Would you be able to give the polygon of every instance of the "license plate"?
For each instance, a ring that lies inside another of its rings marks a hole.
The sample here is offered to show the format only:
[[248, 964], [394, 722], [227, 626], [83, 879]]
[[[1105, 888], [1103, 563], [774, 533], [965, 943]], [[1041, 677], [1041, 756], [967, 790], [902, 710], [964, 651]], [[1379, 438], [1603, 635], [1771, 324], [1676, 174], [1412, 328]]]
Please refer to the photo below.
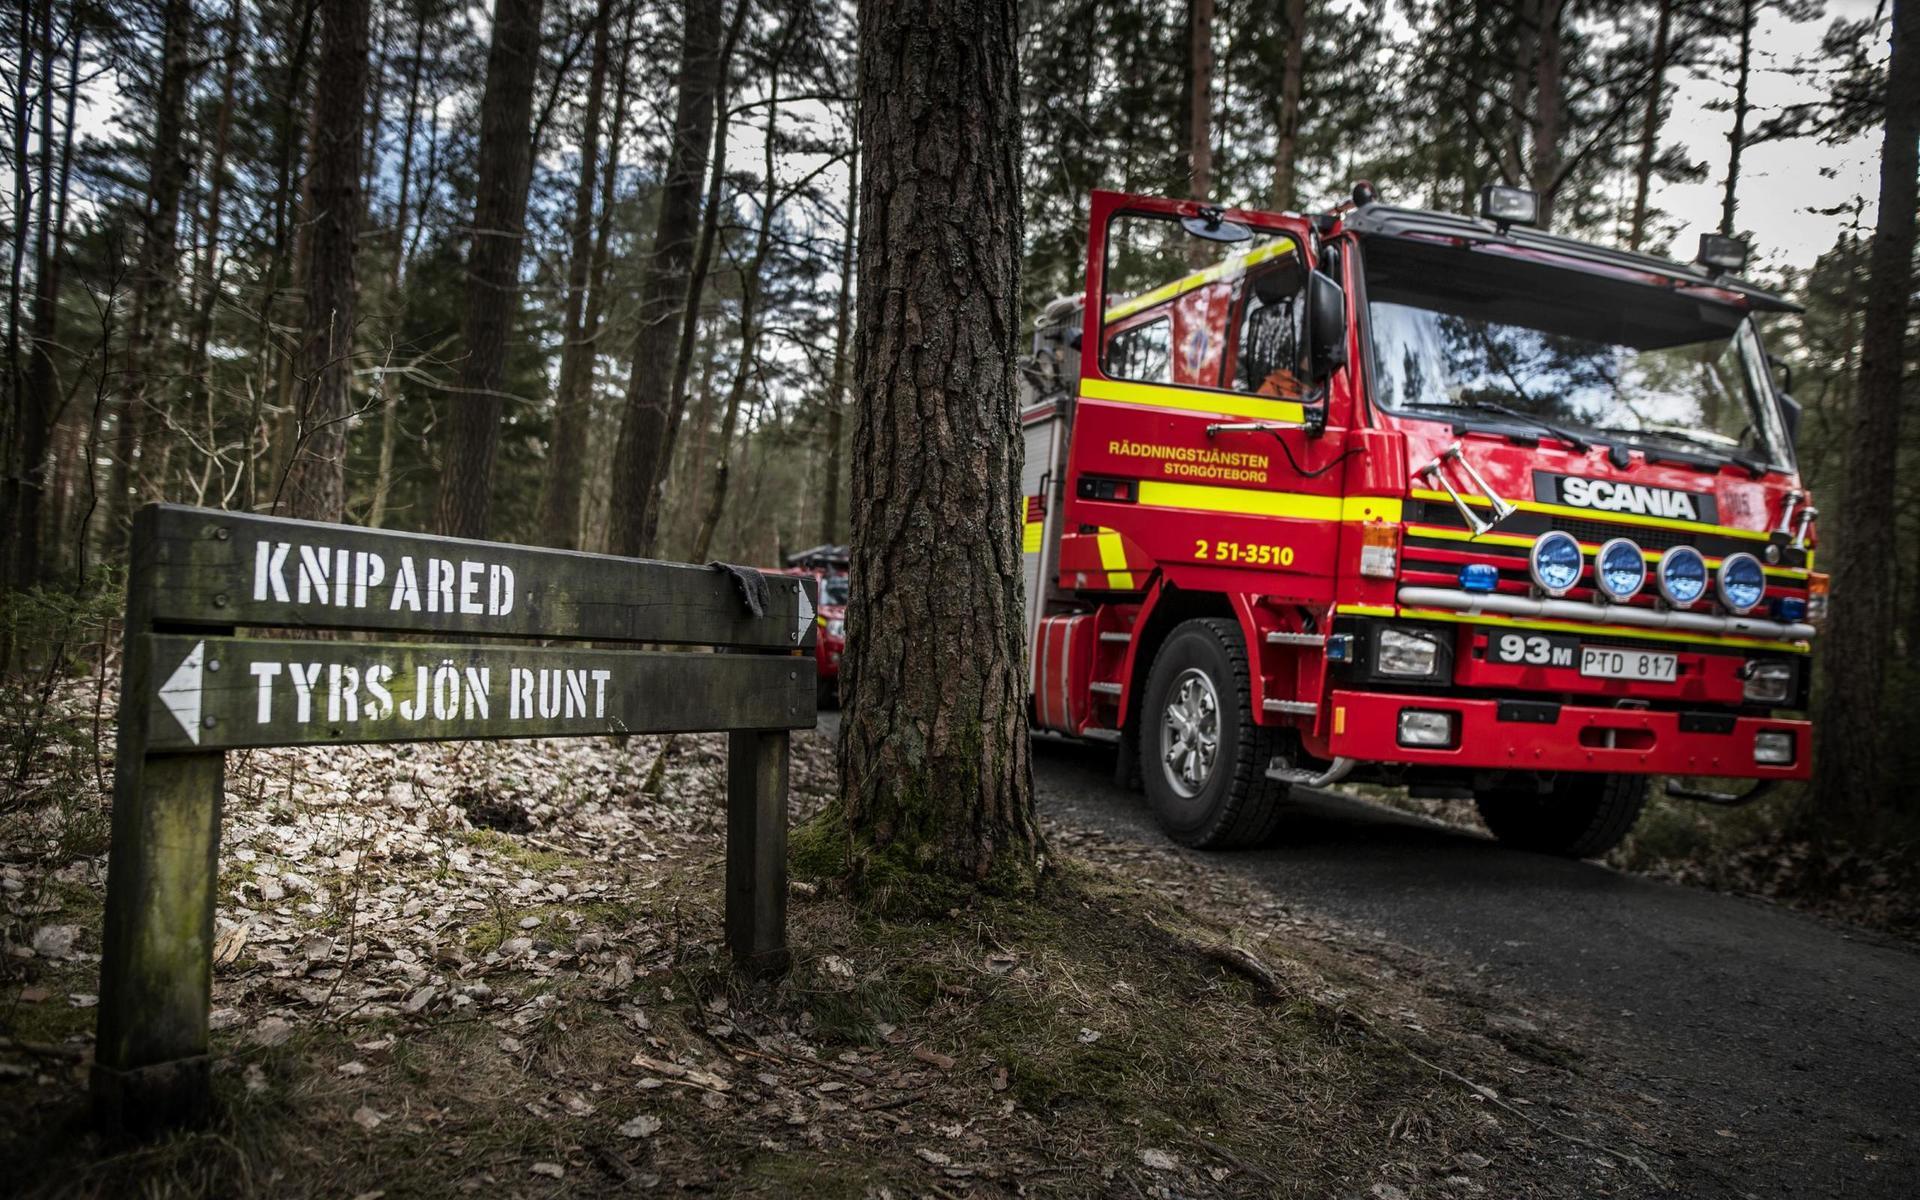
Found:
[[1677, 656], [1673, 654], [1600, 646], [1581, 646], [1580, 673], [1584, 676], [1638, 681], [1671, 682], [1677, 680]]

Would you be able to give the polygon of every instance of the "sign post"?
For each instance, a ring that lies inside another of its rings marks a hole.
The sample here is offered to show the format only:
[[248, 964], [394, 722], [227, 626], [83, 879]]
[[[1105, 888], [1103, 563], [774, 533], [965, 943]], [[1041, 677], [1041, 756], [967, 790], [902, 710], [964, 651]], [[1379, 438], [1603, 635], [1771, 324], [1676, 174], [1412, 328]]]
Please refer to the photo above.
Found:
[[[141, 1129], [195, 1121], [209, 1108], [208, 1015], [224, 751], [247, 747], [708, 731], [730, 732], [725, 932], [738, 967], [760, 975], [785, 970], [787, 763], [791, 730], [816, 723], [810, 652], [814, 629], [813, 580], [158, 505], [141, 510], [134, 522], [93, 1094], [97, 1113], [107, 1127]], [[339, 641], [235, 636], [237, 629], [339, 630], [520, 641]], [[702, 648], [712, 653], [610, 648], [624, 642]]]

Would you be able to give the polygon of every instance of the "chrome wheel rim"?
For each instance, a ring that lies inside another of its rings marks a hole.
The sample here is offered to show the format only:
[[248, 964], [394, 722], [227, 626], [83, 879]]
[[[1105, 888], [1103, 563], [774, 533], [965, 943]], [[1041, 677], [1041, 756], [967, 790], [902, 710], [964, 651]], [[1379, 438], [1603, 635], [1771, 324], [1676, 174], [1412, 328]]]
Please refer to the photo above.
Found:
[[1172, 683], [1160, 725], [1160, 763], [1167, 782], [1177, 795], [1189, 799], [1196, 797], [1206, 786], [1214, 769], [1219, 748], [1220, 710], [1218, 695], [1212, 680], [1202, 671], [1190, 668], [1182, 672]]

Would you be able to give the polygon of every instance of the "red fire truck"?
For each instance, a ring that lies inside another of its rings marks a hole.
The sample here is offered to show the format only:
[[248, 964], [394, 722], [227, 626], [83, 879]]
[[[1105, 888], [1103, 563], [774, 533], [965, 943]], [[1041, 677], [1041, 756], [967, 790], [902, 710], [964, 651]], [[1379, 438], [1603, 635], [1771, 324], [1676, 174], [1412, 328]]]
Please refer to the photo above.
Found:
[[[1113, 740], [1172, 838], [1201, 848], [1256, 844], [1276, 831], [1289, 787], [1364, 780], [1476, 803], [1495, 835], [1518, 846], [1581, 857], [1603, 853], [1630, 830], [1657, 776], [1673, 795], [1731, 804], [1810, 773], [1810, 724], [1783, 714], [1806, 707], [1809, 644], [1826, 611], [1826, 578], [1814, 572], [1815, 510], [1794, 466], [1798, 407], [1777, 384], [1754, 317], [1795, 307], [1736, 277], [1746, 250], [1734, 240], [1707, 236], [1695, 265], [1619, 251], [1535, 230], [1532, 193], [1488, 188], [1474, 217], [1389, 206], [1363, 185], [1331, 215], [1269, 213], [1110, 193], [1093, 194], [1085, 292], [1044, 310], [1025, 366], [1025, 555], [1034, 725], [1067, 735]], [[1707, 789], [1705, 779], [1753, 780], [1742, 793]]]
[[821, 708], [838, 705], [841, 663], [846, 647], [846, 611], [849, 595], [850, 551], [845, 545], [821, 545], [784, 556], [787, 566], [778, 573], [813, 576], [818, 582], [817, 636], [815, 640], [817, 700]]

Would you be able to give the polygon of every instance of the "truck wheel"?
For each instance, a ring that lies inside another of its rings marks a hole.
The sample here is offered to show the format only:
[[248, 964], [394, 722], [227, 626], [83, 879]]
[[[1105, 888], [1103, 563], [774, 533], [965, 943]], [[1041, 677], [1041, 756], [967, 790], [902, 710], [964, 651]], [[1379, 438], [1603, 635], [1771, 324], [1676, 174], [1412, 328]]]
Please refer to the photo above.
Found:
[[1648, 797], [1648, 779], [1643, 776], [1580, 774], [1562, 774], [1544, 794], [1528, 787], [1499, 788], [1476, 794], [1476, 803], [1483, 821], [1500, 841], [1519, 848], [1576, 858], [1596, 858], [1616, 846], [1633, 827]]
[[1195, 619], [1177, 626], [1156, 654], [1146, 684], [1138, 736], [1141, 773], [1148, 799], [1161, 826], [1176, 842], [1196, 848], [1223, 849], [1259, 844], [1269, 838], [1277, 824], [1288, 787], [1265, 777], [1266, 766], [1281, 750], [1280, 732], [1254, 724], [1248, 663], [1239, 627], [1228, 619]]

